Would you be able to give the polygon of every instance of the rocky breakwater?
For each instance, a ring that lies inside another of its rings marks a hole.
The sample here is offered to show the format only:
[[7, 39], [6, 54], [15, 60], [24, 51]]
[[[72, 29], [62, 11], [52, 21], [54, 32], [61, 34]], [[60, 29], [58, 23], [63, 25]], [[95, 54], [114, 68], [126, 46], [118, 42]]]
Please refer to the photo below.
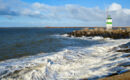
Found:
[[91, 29], [89, 28], [85, 28], [81, 30], [74, 31], [70, 33], [68, 33], [68, 36], [71, 37], [71, 36], [80, 37], [84, 36], [88, 37], [92, 36], [90, 37], [99, 36], [106, 38], [120, 39], [123, 38], [130, 38], [130, 27], [126, 27], [128, 28], [118, 28], [110, 30], [106, 30], [105, 28], [95, 28]]

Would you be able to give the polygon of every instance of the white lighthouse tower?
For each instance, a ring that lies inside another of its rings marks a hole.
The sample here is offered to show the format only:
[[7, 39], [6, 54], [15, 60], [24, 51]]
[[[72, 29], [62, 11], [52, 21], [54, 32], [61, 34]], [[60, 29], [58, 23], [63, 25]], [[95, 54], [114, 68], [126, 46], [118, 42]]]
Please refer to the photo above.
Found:
[[112, 30], [112, 19], [110, 15], [107, 15], [106, 22], [106, 29], [108, 30]]

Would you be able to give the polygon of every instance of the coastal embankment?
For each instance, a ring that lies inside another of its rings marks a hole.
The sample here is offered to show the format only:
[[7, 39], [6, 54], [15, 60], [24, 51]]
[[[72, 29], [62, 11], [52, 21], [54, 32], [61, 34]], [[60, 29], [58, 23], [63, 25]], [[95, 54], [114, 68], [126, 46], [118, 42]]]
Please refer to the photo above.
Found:
[[85, 28], [81, 30], [77, 30], [67, 34], [69, 35], [67, 36], [72, 37], [70, 36], [79, 37], [84, 36], [89, 37], [92, 36], [90, 37], [99, 36], [106, 38], [119, 39], [127, 38], [130, 38], [130, 27], [115, 27], [115, 28], [111, 30], [107, 30], [103, 27], [96, 27], [92, 28]]

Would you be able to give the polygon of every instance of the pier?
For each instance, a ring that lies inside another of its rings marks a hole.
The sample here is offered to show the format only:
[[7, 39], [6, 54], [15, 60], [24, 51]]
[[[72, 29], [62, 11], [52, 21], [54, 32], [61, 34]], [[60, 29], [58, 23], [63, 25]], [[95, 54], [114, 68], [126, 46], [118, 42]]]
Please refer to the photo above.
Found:
[[69, 35], [67, 36], [72, 37], [70, 36], [80, 37], [84, 36], [89, 37], [100, 36], [105, 38], [109, 38], [118, 39], [130, 38], [130, 27], [116, 27], [112, 29], [108, 30], [104, 27], [96, 27], [92, 28], [88, 27], [89, 28], [85, 28], [81, 30], [77, 30], [67, 34]]

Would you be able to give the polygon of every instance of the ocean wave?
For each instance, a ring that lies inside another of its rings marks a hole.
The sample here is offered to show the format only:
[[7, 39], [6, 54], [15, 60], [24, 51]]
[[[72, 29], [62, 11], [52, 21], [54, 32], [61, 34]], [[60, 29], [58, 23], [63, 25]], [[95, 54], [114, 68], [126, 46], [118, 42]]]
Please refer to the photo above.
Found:
[[[97, 44], [93, 46], [87, 47], [74, 47], [68, 46], [70, 47], [65, 48], [61, 51], [54, 53], [48, 53], [54, 55], [43, 54], [45, 53], [37, 55], [23, 58], [17, 59], [13, 59], [5, 61], [0, 62], [0, 79], [3, 80], [66, 80], [87, 78], [91, 78], [104, 76], [115, 72], [121, 70], [126, 70], [127, 68], [122, 67], [118, 66], [119, 64], [124, 63], [129, 61], [129, 59], [127, 58], [122, 57], [121, 58], [122, 54], [114, 51], [110, 51], [115, 47], [119, 47], [118, 46], [129, 42], [130, 40], [130, 39], [121, 39], [117, 40], [107, 39], [107, 43], [101, 44]], [[96, 37], [92, 38], [80, 37], [82, 38], [77, 38], [79, 39], [102, 40], [104, 38]], [[118, 58], [114, 59], [112, 59], [116, 57]], [[116, 68], [117, 70], [114, 69]]]
[[56, 34], [58, 35], [54, 35], [54, 36], [67, 38], [74, 39], [74, 38], [77, 39], [90, 40], [107, 40], [105, 41], [110, 40], [115, 40], [111, 38], [105, 38], [100, 36], [88, 37], [84, 36], [80, 37], [73, 37], [75, 36], [68, 37], [69, 35], [68, 34], [64, 34], [60, 35]]

